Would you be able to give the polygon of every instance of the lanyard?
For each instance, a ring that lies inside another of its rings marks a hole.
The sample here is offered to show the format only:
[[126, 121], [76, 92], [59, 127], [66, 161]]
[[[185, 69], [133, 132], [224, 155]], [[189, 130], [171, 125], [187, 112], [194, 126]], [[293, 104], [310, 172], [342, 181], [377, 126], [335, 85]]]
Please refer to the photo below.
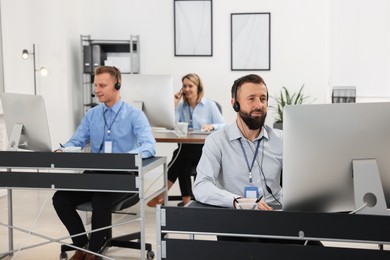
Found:
[[189, 124], [189, 128], [193, 128], [192, 113], [192, 111], [190, 106], [188, 103], [188, 107], [190, 119]]
[[[103, 112], [103, 116], [105, 125], [107, 128], [107, 134], [110, 135], [111, 131], [111, 129], [118, 115], [124, 104], [123, 102], [122, 104], [118, 111], [115, 115], [115, 116], [111, 122], [110, 126], [107, 125], [107, 123], [105, 115], [106, 113], [109, 109], [107, 109], [107, 110]], [[104, 111], [104, 108], [103, 109]]]
[[240, 143], [242, 149], [246, 162], [249, 172], [249, 183], [252, 184], [253, 180], [252, 175], [252, 171], [254, 164], [255, 161], [258, 154], [259, 145], [261, 140], [261, 139], [258, 140], [255, 152], [254, 151], [254, 155], [251, 166], [249, 164], [248, 158], [242, 143], [241, 140], [242, 139], [238, 139]]

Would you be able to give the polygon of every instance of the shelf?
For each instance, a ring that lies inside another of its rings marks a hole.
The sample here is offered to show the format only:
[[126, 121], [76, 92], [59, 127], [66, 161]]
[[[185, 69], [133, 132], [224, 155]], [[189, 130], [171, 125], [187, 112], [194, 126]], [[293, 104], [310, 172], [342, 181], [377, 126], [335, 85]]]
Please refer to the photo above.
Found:
[[83, 93], [84, 112], [86, 112], [89, 108], [98, 105], [97, 98], [92, 95], [94, 86], [93, 83], [94, 71], [98, 66], [107, 65], [114, 66], [120, 69], [123, 74], [136, 74], [140, 73], [139, 36], [130, 35], [129, 40], [112, 40], [92, 39], [90, 35], [81, 35], [80, 39], [81, 43], [82, 61], [83, 61], [82, 68], [82, 82], [81, 82]]
[[[130, 42], [129, 42], [125, 44], [116, 44], [118, 43], [112, 44], [99, 44], [91, 43], [91, 45], [97, 45], [101, 47], [101, 51], [105, 52], [105, 53], [109, 52], [114, 53], [129, 53], [130, 51]], [[136, 46], [136, 44], [133, 44], [133, 46]]]

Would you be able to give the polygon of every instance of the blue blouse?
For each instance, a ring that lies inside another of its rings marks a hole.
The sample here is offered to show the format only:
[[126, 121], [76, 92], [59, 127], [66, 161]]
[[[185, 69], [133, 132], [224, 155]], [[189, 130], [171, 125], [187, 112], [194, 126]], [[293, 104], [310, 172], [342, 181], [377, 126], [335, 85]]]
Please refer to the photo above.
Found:
[[196, 105], [194, 109], [191, 108], [189, 104], [182, 101], [177, 105], [176, 110], [176, 122], [188, 122], [190, 128], [192, 122], [192, 128], [195, 130], [200, 130], [204, 124], [211, 124], [214, 128], [215, 131], [225, 126], [224, 119], [216, 104], [212, 99], [202, 98], [201, 102]]

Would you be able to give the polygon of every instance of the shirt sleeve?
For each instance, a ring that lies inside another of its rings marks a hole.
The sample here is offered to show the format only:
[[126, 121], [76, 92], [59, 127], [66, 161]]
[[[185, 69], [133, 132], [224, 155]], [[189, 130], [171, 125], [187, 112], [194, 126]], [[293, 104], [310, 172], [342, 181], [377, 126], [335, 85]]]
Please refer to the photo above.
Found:
[[145, 115], [141, 110], [137, 115], [132, 118], [133, 130], [137, 140], [137, 144], [135, 149], [130, 150], [129, 153], [140, 153], [143, 159], [144, 158], [148, 158], [154, 156], [156, 153], [155, 148], [155, 144], [156, 142], [152, 134], [151, 128], [147, 119]]
[[80, 124], [72, 136], [69, 141], [64, 144], [64, 147], [74, 146], [84, 148], [89, 140], [90, 138], [90, 121], [92, 113], [92, 110], [91, 110], [87, 112], [87, 113], [83, 118]]
[[177, 106], [176, 105], [175, 112], [175, 116], [176, 122], [180, 122], [184, 121], [183, 115], [182, 111], [183, 113], [183, 103], [181, 100]]
[[215, 140], [213, 134], [207, 137], [205, 144], [203, 148], [202, 155], [197, 167], [197, 176], [194, 185], [193, 192], [196, 199], [198, 201], [206, 204], [224, 207], [233, 207], [233, 199], [241, 196], [227, 191], [220, 188], [216, 186], [216, 180], [222, 171], [222, 149], [216, 144], [219, 143]]

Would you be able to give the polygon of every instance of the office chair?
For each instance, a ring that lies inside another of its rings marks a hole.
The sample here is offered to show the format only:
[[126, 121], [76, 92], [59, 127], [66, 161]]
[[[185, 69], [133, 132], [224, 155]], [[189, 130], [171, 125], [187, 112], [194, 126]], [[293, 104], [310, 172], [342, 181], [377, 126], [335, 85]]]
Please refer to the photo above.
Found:
[[[169, 197], [168, 195], [168, 200], [171, 201], [180, 201], [182, 200], [182, 196], [180, 195], [170, 195]], [[197, 165], [194, 165], [191, 169], [190, 176], [193, 177], [193, 181], [194, 183], [197, 174], [196, 169]], [[214, 100], [215, 103], [221, 114], [222, 114], [222, 107], [218, 102]], [[181, 202], [177, 205], [180, 206], [184, 206], [182, 202]], [[194, 197], [192, 193], [191, 196], [191, 200], [194, 200]]]
[[222, 107], [218, 102], [214, 100], [215, 104], [216, 102], [217, 107], [222, 115]]
[[[140, 244], [141, 232], [136, 232], [116, 237], [112, 237], [112, 228], [110, 228], [106, 240], [103, 246], [98, 253], [103, 255], [109, 247], [118, 247], [134, 249], [141, 249], [141, 242]], [[121, 210], [129, 208], [133, 206], [138, 203], [139, 199], [138, 193], [132, 193], [127, 197], [125, 198], [112, 207], [111, 213], [119, 213]], [[68, 245], [61, 245], [61, 249], [60, 260], [68, 260], [67, 251], [76, 250]], [[77, 209], [81, 211], [92, 211], [92, 206], [91, 202], [87, 202], [77, 206]], [[154, 255], [151, 244], [147, 243], [146, 242], [145, 247], [147, 253], [146, 258], [149, 259], [153, 259]]]

